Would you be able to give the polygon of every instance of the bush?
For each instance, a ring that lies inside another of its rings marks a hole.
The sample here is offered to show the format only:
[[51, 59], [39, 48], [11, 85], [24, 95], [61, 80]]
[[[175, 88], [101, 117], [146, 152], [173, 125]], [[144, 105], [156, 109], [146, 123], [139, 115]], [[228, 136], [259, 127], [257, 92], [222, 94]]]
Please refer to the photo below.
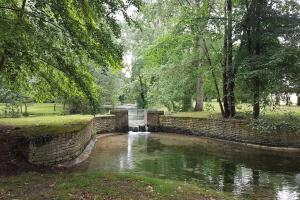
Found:
[[259, 132], [260, 133], [298, 133], [300, 132], [300, 119], [295, 116], [291, 113], [287, 113], [281, 117], [271, 118], [273, 117], [262, 117], [258, 119], [254, 120], [251, 121], [250, 126], [253, 129]]

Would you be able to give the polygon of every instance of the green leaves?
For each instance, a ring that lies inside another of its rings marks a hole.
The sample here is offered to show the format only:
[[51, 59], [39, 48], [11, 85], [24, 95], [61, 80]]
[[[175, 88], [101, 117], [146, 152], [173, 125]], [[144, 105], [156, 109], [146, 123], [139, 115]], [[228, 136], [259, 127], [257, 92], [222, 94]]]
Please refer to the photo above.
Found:
[[[116, 15], [121, 12], [129, 22], [130, 20], [126, 12], [130, 6], [140, 6], [140, 1], [134, 1], [88, 0], [77, 1], [77, 0], [41, 0], [5, 1], [0, 2], [0, 26], [1, 30], [0, 35], [0, 76], [5, 79], [9, 86], [15, 90], [18, 85], [18, 90], [25, 92], [36, 93], [46, 98], [50, 95], [41, 95], [41, 93], [55, 95], [76, 95], [82, 91], [92, 103], [96, 101], [94, 98], [96, 90], [93, 77], [88, 66], [91, 62], [95, 66], [102, 68], [116, 68], [120, 69], [122, 58], [122, 47], [116, 43], [116, 38], [120, 36], [120, 28], [117, 22]], [[24, 10], [20, 6], [24, 3]], [[21, 12], [25, 14], [20, 15]]]

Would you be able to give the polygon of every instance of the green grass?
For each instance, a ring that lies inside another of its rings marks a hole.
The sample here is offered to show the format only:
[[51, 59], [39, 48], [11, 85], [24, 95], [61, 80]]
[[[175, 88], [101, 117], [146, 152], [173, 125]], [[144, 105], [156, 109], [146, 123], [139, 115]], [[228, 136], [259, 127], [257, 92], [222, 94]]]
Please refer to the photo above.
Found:
[[199, 186], [176, 181], [164, 180], [125, 173], [110, 173], [90, 172], [88, 173], [81, 173], [49, 174], [29, 173], [17, 176], [5, 177], [1, 177], [0, 182], [0, 195], [5, 199], [88, 199], [136, 199], [140, 200], [147, 199], [171, 199], [175, 200], [194, 199], [200, 200], [213, 199], [217, 200], [222, 199], [234, 199], [227, 194], [217, 192], [207, 188], [199, 187]]
[[52, 103], [35, 103], [33, 104], [29, 104], [28, 107], [28, 113], [31, 115], [52, 115], [63, 114], [63, 105], [61, 104], [56, 104], [56, 108], [54, 112], [54, 104]]
[[59, 116], [52, 115], [48, 116], [37, 116], [33, 117], [11, 118], [0, 118], [0, 125], [5, 126], [10, 126], [14, 128], [14, 132], [18, 134], [23, 135], [30, 137], [47, 134], [53, 135], [57, 134], [70, 133], [77, 131], [84, 127], [92, 118], [94, 116], [88, 115], [75, 115]]
[[[217, 117], [221, 117], [221, 112], [218, 103], [214, 102], [210, 103], [205, 103], [204, 107], [206, 111], [200, 112], [185, 112], [167, 113], [167, 114], [178, 117], [189, 117], [200, 118]], [[270, 107], [262, 108], [261, 112], [263, 117], [264, 116], [274, 118], [279, 118], [289, 113], [290, 113], [295, 116], [300, 118], [300, 106], [278, 106], [276, 107]], [[238, 104], [236, 108], [237, 108], [237, 111], [238, 115], [247, 116], [251, 116], [252, 108], [252, 106], [248, 104]]]
[[[56, 108], [54, 112], [54, 103], [30, 103], [28, 104], [27, 105], [27, 111], [29, 115], [39, 115], [37, 116], [44, 115], [59, 115], [64, 114], [63, 105], [61, 104], [56, 104]], [[3, 110], [5, 108], [5, 104], [1, 103], [0, 104], [0, 115], [2, 112], [2, 116], [4, 115]], [[22, 108], [23, 114], [25, 111], [25, 107], [23, 103]]]

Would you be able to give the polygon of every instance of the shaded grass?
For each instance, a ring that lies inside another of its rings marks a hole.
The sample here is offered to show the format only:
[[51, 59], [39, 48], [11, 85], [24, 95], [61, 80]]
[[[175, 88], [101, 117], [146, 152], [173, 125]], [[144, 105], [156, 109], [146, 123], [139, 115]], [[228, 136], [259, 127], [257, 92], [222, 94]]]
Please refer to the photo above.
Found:
[[63, 174], [46, 174], [30, 173], [12, 177], [5, 177], [0, 179], [0, 195], [5, 199], [16, 199], [20, 198], [25, 199], [171, 199], [176, 200], [193, 199], [197, 200], [216, 199], [235, 199], [224, 193], [218, 193], [210, 189], [201, 188], [199, 186], [176, 181], [164, 180], [142, 176], [139, 176], [127, 173], [109, 173], [89, 172], [87, 173]]
[[12, 128], [15, 133], [29, 137], [33, 137], [35, 136], [48, 134], [49, 135], [53, 135], [67, 133], [71, 133], [77, 131], [81, 129], [91, 120], [93, 116], [89, 115], [77, 115], [59, 116], [51, 115], [47, 116], [16, 118], [0, 118], [0, 126], [8, 126]]

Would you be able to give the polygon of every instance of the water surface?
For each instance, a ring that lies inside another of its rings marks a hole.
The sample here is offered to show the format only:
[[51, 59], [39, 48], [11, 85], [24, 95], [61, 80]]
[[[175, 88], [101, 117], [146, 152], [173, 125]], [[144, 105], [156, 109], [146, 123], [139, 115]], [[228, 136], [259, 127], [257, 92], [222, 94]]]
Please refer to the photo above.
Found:
[[239, 145], [225, 143], [207, 139], [196, 137], [171, 134], [144, 134], [132, 133], [128, 135], [120, 135], [101, 138], [97, 143], [89, 159], [80, 165], [76, 170], [85, 171], [94, 171], [96, 170], [114, 172], [133, 172], [157, 177], [197, 183], [202, 186], [209, 187], [219, 191], [225, 191], [243, 199], [259, 199], [300, 200], [300, 157], [299, 153], [281, 153], [255, 149]]

